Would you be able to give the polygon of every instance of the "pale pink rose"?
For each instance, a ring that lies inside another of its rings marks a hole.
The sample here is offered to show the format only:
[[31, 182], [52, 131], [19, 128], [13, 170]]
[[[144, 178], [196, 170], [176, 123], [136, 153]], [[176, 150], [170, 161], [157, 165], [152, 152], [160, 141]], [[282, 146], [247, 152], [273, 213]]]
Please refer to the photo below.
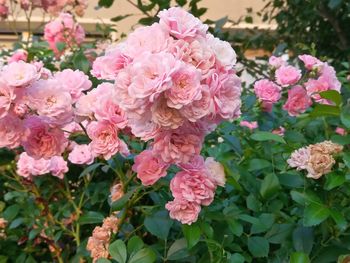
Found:
[[182, 107], [191, 103], [195, 100], [199, 100], [201, 97], [201, 84], [200, 86], [201, 76], [200, 72], [195, 67], [186, 65], [185, 63], [181, 63], [177, 69], [173, 73], [171, 77], [172, 79], [172, 84], [170, 89], [166, 90], [165, 95], [167, 102], [168, 106], [177, 109], [183, 108]]
[[118, 46], [115, 48], [107, 51], [105, 55], [97, 58], [94, 62], [93, 65], [91, 72], [92, 75], [99, 79], [114, 80], [116, 77], [119, 71], [127, 66], [131, 61], [131, 60], [127, 55], [123, 54]]
[[175, 62], [175, 58], [170, 54], [161, 52], [156, 54], [145, 53], [137, 59], [136, 58], [130, 68], [130, 74], [132, 77], [132, 81], [128, 89], [128, 94], [134, 98], [143, 99], [149, 100], [151, 103], [158, 97], [160, 93], [170, 88], [172, 83], [171, 76], [174, 70]]
[[69, 169], [68, 168], [67, 162], [64, 160], [62, 156], [55, 156], [50, 159], [50, 165], [49, 169], [53, 176], [60, 178], [58, 179], [63, 179], [65, 173], [67, 173]]
[[292, 66], [281, 66], [276, 70], [275, 75], [277, 83], [283, 87], [296, 84], [300, 79], [301, 77], [301, 71], [298, 69]]
[[17, 174], [21, 176], [29, 179], [33, 176], [42, 175], [46, 174], [50, 172], [50, 160], [43, 159], [43, 158], [39, 159], [35, 159], [31, 157], [25, 152], [24, 152], [22, 153], [21, 153], [17, 162]]
[[79, 24], [75, 22], [73, 16], [68, 13], [61, 13], [58, 18], [45, 25], [44, 32], [44, 39], [48, 42], [51, 49], [57, 54], [62, 53], [57, 48], [57, 43], [66, 43], [66, 48], [70, 48], [74, 46], [79, 45], [84, 41], [85, 36], [85, 32], [83, 28]]
[[159, 24], [165, 29], [173, 36], [178, 39], [192, 39], [200, 36], [205, 37], [206, 33], [208, 29], [208, 26], [204, 24], [197, 18], [192, 15], [181, 8], [177, 7], [173, 7], [166, 10], [159, 12], [158, 16], [160, 19]]
[[93, 155], [89, 145], [84, 144], [80, 145], [78, 144], [76, 144], [73, 146], [73, 150], [69, 153], [68, 158], [69, 161], [74, 164], [92, 164], [94, 160], [94, 155]]
[[310, 55], [305, 54], [303, 55], [299, 55], [298, 57], [304, 64], [306, 69], [311, 70], [315, 67], [313, 66], [317, 66], [321, 64], [322, 64], [322, 62], [316, 58]]
[[296, 116], [304, 112], [312, 105], [312, 101], [311, 99], [304, 88], [298, 85], [299, 86], [295, 86], [289, 90], [288, 91], [288, 98], [286, 102], [283, 106], [283, 109], [287, 111], [290, 116]]
[[64, 70], [56, 73], [54, 77], [57, 81], [58, 80], [63, 87], [65, 91], [69, 92], [73, 100], [73, 102], [77, 101], [82, 95], [84, 91], [88, 90], [92, 87], [92, 83], [89, 79], [87, 75], [85, 75], [83, 71], [77, 70], [74, 71], [70, 69], [66, 69]]
[[168, 105], [166, 100], [164, 99], [158, 99], [158, 101], [154, 103], [151, 109], [152, 115], [152, 121], [164, 128], [166, 128], [175, 129], [179, 127], [183, 124], [184, 120], [180, 113], [177, 109], [171, 108]]
[[11, 104], [15, 99], [16, 97], [13, 86], [12, 88], [0, 79], [0, 118], [2, 118], [7, 115], [9, 110], [11, 106]]
[[276, 69], [281, 67], [282, 66], [286, 66], [287, 64], [285, 60], [281, 57], [271, 56], [269, 59], [269, 63], [272, 67], [276, 68]]
[[285, 130], [285, 128], [281, 126], [279, 128], [272, 130], [272, 133], [280, 136], [284, 136]]
[[43, 121], [40, 117], [33, 116], [25, 119], [25, 126], [26, 130], [25, 133], [25, 137], [23, 138], [22, 145], [27, 153], [32, 157], [36, 159], [44, 158], [48, 159], [54, 156], [61, 155], [65, 149], [68, 144], [67, 140], [64, 135], [63, 131], [56, 128], [51, 127]]
[[21, 60], [23, 61], [27, 61], [28, 56], [28, 52], [22, 49], [20, 49], [16, 50], [11, 56], [11, 57], [8, 58], [7, 61], [9, 64], [13, 62], [16, 62]]
[[39, 75], [35, 66], [31, 64], [25, 63], [26, 62], [19, 60], [21, 61], [13, 62], [3, 67], [1, 73], [1, 77], [2, 79], [7, 85], [15, 87], [23, 87], [33, 83], [33, 82], [39, 78]]
[[185, 117], [188, 121], [195, 122], [200, 119], [207, 115], [214, 110], [213, 107], [214, 107], [213, 102], [211, 99], [209, 88], [207, 85], [202, 85], [201, 88], [201, 99], [193, 101], [192, 103], [181, 108], [180, 111], [181, 115]]
[[158, 23], [155, 23], [150, 26], [140, 27], [130, 34], [125, 42], [125, 44], [122, 48], [122, 52], [131, 58], [142, 57], [144, 52], [157, 53], [163, 51], [168, 47], [168, 43], [171, 39], [167, 31], [162, 28]]
[[21, 142], [24, 132], [23, 124], [22, 120], [15, 116], [11, 114], [10, 114], [0, 119], [0, 148], [5, 147], [11, 149], [13, 149], [19, 146]]
[[73, 117], [72, 99], [70, 93], [64, 89], [64, 86], [62, 86], [62, 82], [54, 79], [49, 79], [47, 80], [40, 80], [28, 88], [27, 94], [28, 96], [28, 103], [30, 108], [37, 111], [38, 115], [45, 117], [51, 124], [58, 125], [62, 125], [70, 123], [72, 121]]
[[183, 170], [188, 172], [192, 172], [194, 171], [196, 172], [203, 171], [207, 168], [205, 168], [205, 163], [204, 158], [200, 155], [196, 155], [189, 161], [191, 162], [183, 163], [179, 163], [178, 166]]
[[116, 127], [112, 124], [106, 121], [102, 121], [98, 122], [94, 121], [87, 126], [87, 133], [90, 139], [92, 140], [90, 144], [90, 148], [94, 155], [101, 155], [107, 160], [109, 159], [120, 150], [121, 142], [118, 136], [118, 131]]
[[327, 63], [323, 63], [322, 67], [321, 68], [321, 74], [318, 80], [322, 82], [326, 82], [327, 83], [330, 90], [335, 90], [339, 92], [340, 93], [341, 88], [341, 84], [336, 75], [336, 72], [334, 68]]
[[161, 126], [153, 121], [152, 120], [152, 113], [153, 112], [149, 111], [145, 113], [141, 115], [140, 115], [133, 113], [129, 113], [128, 116], [128, 125], [131, 129], [133, 135], [137, 137], [140, 137], [142, 140], [147, 141], [154, 138], [160, 131]]
[[97, 98], [95, 108], [94, 107], [95, 118], [99, 121], [107, 120], [111, 123], [116, 125], [120, 129], [125, 128], [127, 124], [127, 120], [125, 112], [121, 109], [118, 103], [119, 97], [115, 90], [114, 85], [108, 83], [98, 85], [97, 89], [104, 89], [98, 93], [101, 95]]
[[337, 127], [335, 131], [336, 133], [340, 135], [345, 136], [347, 133], [345, 129], [340, 127]]
[[147, 186], [152, 185], [162, 177], [165, 177], [167, 174], [167, 170], [169, 166], [169, 165], [165, 163], [159, 158], [154, 156], [152, 151], [150, 150], [145, 150], [135, 157], [135, 162], [132, 168], [135, 173], [136, 171], [138, 177], [141, 181], [144, 186]]
[[307, 91], [308, 96], [309, 96], [316, 100], [316, 102], [322, 103], [326, 100], [322, 99], [319, 93], [325, 91], [329, 90], [329, 86], [327, 82], [317, 79], [310, 79], [305, 83], [305, 87]]
[[272, 103], [276, 103], [281, 97], [281, 87], [277, 85], [273, 82], [267, 79], [263, 79], [256, 82], [255, 81], [254, 87], [254, 91], [257, 97], [258, 98], [263, 101], [271, 102]]
[[251, 122], [243, 120], [243, 121], [240, 122], [240, 126], [243, 127], [245, 127], [251, 130], [253, 130], [257, 128], [258, 128], [258, 123], [255, 121]]
[[207, 206], [213, 201], [216, 187], [214, 183], [211, 178], [209, 178], [204, 169], [203, 171], [182, 171], [177, 173], [171, 181], [170, 186], [171, 192], [175, 199], [179, 199], [186, 200], [189, 202], [195, 202], [201, 205]]
[[220, 116], [224, 119], [230, 119], [238, 117], [241, 113], [240, 109], [241, 103], [240, 97], [241, 95], [241, 82], [237, 75], [230, 71], [226, 71], [222, 73], [220, 72], [214, 72], [208, 80], [209, 87], [211, 94], [213, 102], [214, 108], [215, 113]]
[[190, 161], [194, 157], [199, 154], [202, 144], [203, 138], [199, 135], [191, 133], [184, 129], [179, 129], [171, 131], [160, 133], [156, 135], [154, 142], [153, 147], [154, 152], [162, 158], [164, 162], [171, 163], [185, 163]]
[[213, 51], [215, 55], [216, 59], [220, 64], [220, 65], [226, 69], [232, 69], [236, 63], [237, 61], [237, 56], [235, 52], [229, 43], [225, 41], [223, 41], [218, 38], [217, 38], [210, 34], [206, 34], [206, 39], [208, 40], [208, 44]]
[[224, 167], [222, 164], [214, 160], [215, 159], [211, 157], [207, 157], [205, 161], [205, 166], [207, 173], [209, 177], [216, 185], [224, 187], [226, 182]]
[[193, 223], [197, 221], [201, 208], [197, 203], [179, 199], [175, 199], [175, 200], [168, 202], [165, 207], [168, 211], [169, 209], [169, 214], [171, 218], [179, 221], [183, 224], [187, 224], [190, 225]]
[[287, 161], [288, 165], [293, 168], [295, 168], [298, 170], [306, 169], [308, 165], [308, 163], [310, 156], [310, 151], [308, 147], [304, 147], [297, 150], [292, 153], [290, 158]]

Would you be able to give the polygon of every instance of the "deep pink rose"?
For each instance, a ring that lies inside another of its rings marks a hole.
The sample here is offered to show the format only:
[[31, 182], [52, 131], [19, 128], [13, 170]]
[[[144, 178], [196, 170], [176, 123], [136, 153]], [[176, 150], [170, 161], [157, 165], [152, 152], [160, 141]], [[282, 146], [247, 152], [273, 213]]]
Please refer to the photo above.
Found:
[[258, 123], [255, 121], [251, 122], [243, 120], [243, 121], [240, 122], [240, 126], [243, 127], [245, 127], [251, 130], [258, 128]]
[[267, 79], [263, 79], [256, 82], [255, 81], [254, 87], [254, 91], [257, 97], [258, 98], [263, 101], [271, 102], [272, 103], [276, 103], [281, 97], [281, 87], [277, 85], [273, 82]]
[[300, 79], [301, 77], [301, 71], [298, 69], [292, 66], [282, 66], [278, 68], [275, 73], [276, 80], [278, 84], [284, 87], [296, 84]]
[[145, 150], [135, 157], [135, 163], [132, 167], [133, 171], [137, 173], [137, 176], [141, 181], [144, 186], [152, 185], [162, 177], [166, 176], [167, 174], [167, 169], [169, 166], [168, 164], [164, 163], [161, 159], [154, 156], [151, 150]]
[[283, 107], [284, 110], [288, 111], [289, 115], [294, 116], [296, 116], [304, 112], [312, 105], [312, 101], [311, 99], [304, 88], [298, 85], [299, 86], [295, 86], [289, 90], [288, 91], [288, 98], [286, 102]]
[[175, 199], [175, 200], [168, 202], [165, 207], [169, 212], [170, 217], [179, 221], [183, 224], [187, 224], [191, 225], [193, 223], [197, 221], [201, 208], [197, 203], [179, 199]]

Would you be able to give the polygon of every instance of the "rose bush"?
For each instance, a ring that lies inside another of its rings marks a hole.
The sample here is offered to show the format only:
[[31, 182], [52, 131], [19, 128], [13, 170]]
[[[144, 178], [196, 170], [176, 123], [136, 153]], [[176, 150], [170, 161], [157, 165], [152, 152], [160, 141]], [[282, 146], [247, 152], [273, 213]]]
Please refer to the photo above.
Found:
[[[84, 32], [71, 13], [58, 13], [72, 7], [83, 8], [83, 2], [56, 2], [39, 5], [29, 4], [28, 8], [42, 8], [43, 11], [59, 15], [45, 26], [44, 42], [19, 44], [18, 49], [2, 51], [3, 65], [0, 70], [0, 179], [1, 183], [0, 208], [0, 260], [6, 262], [247, 262], [345, 262], [349, 256], [348, 235], [350, 216], [348, 209], [350, 156], [347, 145], [350, 141], [347, 131], [350, 127], [348, 64], [344, 63], [345, 70], [337, 74], [329, 61], [307, 54], [302, 54], [288, 61], [276, 54], [263, 64], [261, 73], [255, 75], [253, 84], [242, 82], [241, 72], [237, 71], [237, 56], [229, 43], [212, 35], [217, 32], [180, 7], [161, 6], [156, 18], [151, 17], [151, 25], [138, 28], [115, 45], [84, 44]], [[194, 0], [189, 4], [194, 14], [201, 15]], [[15, 2], [25, 10], [24, 2]], [[1, 6], [8, 7], [6, 0]]]

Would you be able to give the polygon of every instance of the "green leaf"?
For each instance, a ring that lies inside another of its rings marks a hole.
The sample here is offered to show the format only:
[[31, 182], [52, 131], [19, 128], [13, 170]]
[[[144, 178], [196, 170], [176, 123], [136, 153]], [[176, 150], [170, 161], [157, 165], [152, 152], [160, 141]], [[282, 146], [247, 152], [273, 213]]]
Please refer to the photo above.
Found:
[[12, 221], [17, 215], [20, 209], [19, 205], [15, 204], [13, 205], [12, 205], [6, 208], [4, 212], [3, 211], [3, 216], [5, 220], [10, 221]]
[[279, 180], [275, 174], [268, 174], [264, 179], [261, 185], [260, 189], [260, 193], [263, 198], [268, 198], [274, 195], [280, 188]]
[[261, 170], [266, 168], [271, 167], [271, 163], [269, 161], [262, 159], [254, 159], [250, 160], [248, 171], [252, 171]]
[[272, 132], [258, 131], [251, 135], [251, 138], [256, 141], [273, 141], [283, 143], [285, 144], [286, 143], [284, 139], [281, 136], [271, 133]]
[[129, 259], [128, 263], [152, 263], [156, 261], [156, 254], [151, 249], [147, 248], [144, 248], [140, 250]]
[[313, 246], [314, 240], [313, 229], [309, 227], [304, 227], [300, 226], [293, 231], [293, 243], [295, 250], [304, 252], [308, 254], [311, 252]]
[[103, 221], [104, 217], [101, 213], [93, 211], [87, 211], [89, 212], [85, 212], [79, 219], [79, 223], [83, 225], [84, 224], [94, 224], [101, 223]]
[[240, 237], [242, 235], [243, 231], [243, 227], [241, 223], [240, 224], [237, 220], [231, 219], [233, 220], [227, 220], [228, 225], [232, 233], [238, 237]]
[[321, 223], [329, 217], [330, 213], [329, 209], [322, 205], [313, 204], [309, 204], [304, 210], [304, 215], [303, 222], [304, 226], [313, 226], [317, 225]]
[[334, 116], [339, 117], [340, 113], [340, 108], [337, 106], [328, 105], [322, 104], [316, 104], [315, 108], [314, 109], [310, 114], [311, 117], [315, 117], [330, 116]]
[[23, 218], [15, 218], [17, 219], [13, 220], [9, 226], [9, 229], [13, 229], [16, 228], [23, 223]]
[[251, 230], [251, 234], [255, 234], [264, 232], [270, 229], [274, 223], [275, 219], [274, 215], [272, 214], [264, 213], [259, 216], [258, 221], [257, 223], [253, 224]]
[[239, 253], [235, 253], [231, 255], [230, 256], [228, 260], [228, 263], [243, 263], [245, 262], [245, 258], [240, 254]]
[[330, 210], [330, 215], [335, 222], [339, 228], [340, 230], [344, 231], [347, 227], [347, 222], [344, 216], [338, 211], [334, 210]]
[[89, 71], [90, 65], [90, 64], [88, 60], [84, 54], [83, 52], [79, 52], [73, 57], [73, 61], [74, 67], [86, 73]]
[[119, 263], [125, 263], [127, 258], [127, 252], [126, 247], [123, 241], [121, 240], [116, 240], [116, 241], [109, 245], [109, 252], [113, 259], [117, 261]]
[[198, 243], [200, 239], [201, 234], [201, 230], [198, 224], [193, 224], [189, 225], [183, 225], [182, 228], [184, 235], [187, 241], [187, 248], [190, 249]]
[[254, 194], [250, 193], [252, 194], [249, 194], [246, 200], [247, 208], [255, 212], [261, 211], [260, 210], [262, 205], [260, 201], [254, 196]]
[[167, 253], [167, 259], [170, 260], [179, 260], [188, 257], [189, 255], [187, 251], [187, 242], [184, 237], [175, 241], [170, 247]]
[[131, 14], [127, 14], [125, 15], [121, 15], [111, 18], [111, 21], [116, 22], [120, 21], [130, 16], [131, 16]]
[[329, 0], [328, 5], [329, 8], [331, 9], [335, 9], [341, 5], [343, 0]]
[[308, 257], [309, 256], [301, 252], [294, 252], [291, 256], [290, 263], [310, 263], [310, 261]]
[[99, 0], [98, 5], [102, 7], [108, 8], [111, 7], [114, 1], [115, 0]]
[[350, 167], [350, 153], [344, 153], [343, 156], [343, 160], [345, 164], [349, 169]]
[[111, 263], [111, 261], [105, 258], [101, 258], [97, 260], [96, 263]]
[[345, 181], [346, 180], [344, 175], [340, 175], [335, 173], [331, 173], [326, 175], [326, 182], [324, 188], [326, 190], [331, 190], [343, 184]]
[[95, 163], [85, 168], [79, 176], [79, 178], [83, 177], [92, 172], [96, 170], [98, 167], [103, 165], [103, 163]]
[[126, 204], [134, 193], [135, 191], [135, 189], [132, 189], [125, 194], [119, 199], [111, 204], [111, 210], [114, 211], [120, 211]]
[[134, 253], [138, 251], [144, 247], [144, 243], [141, 238], [137, 236], [133, 236], [133, 238], [132, 236], [128, 242], [127, 246], [127, 250], [129, 254], [130, 254]]
[[349, 129], [350, 127], [350, 103], [348, 102], [346, 106], [342, 107], [341, 116], [340, 114], [340, 119], [342, 123], [345, 127]]
[[271, 229], [266, 233], [265, 237], [268, 239], [269, 243], [276, 244], [281, 244], [288, 240], [289, 242], [293, 228], [293, 224], [275, 224], [277, 223], [273, 224]]
[[66, 43], [62, 42], [57, 42], [56, 45], [57, 50], [61, 52], [66, 48]]
[[155, 213], [146, 217], [144, 221], [144, 224], [147, 230], [152, 234], [164, 240], [167, 239], [170, 229], [173, 224], [173, 220], [170, 219], [167, 211], [163, 210], [164, 211], [158, 211]]
[[255, 257], [267, 257], [269, 252], [269, 243], [266, 238], [262, 237], [254, 236], [252, 236], [248, 238], [248, 248], [251, 254]]
[[329, 100], [333, 102], [338, 106], [342, 103], [342, 98], [339, 92], [335, 90], [328, 90], [326, 91], [320, 92], [319, 95], [323, 98]]

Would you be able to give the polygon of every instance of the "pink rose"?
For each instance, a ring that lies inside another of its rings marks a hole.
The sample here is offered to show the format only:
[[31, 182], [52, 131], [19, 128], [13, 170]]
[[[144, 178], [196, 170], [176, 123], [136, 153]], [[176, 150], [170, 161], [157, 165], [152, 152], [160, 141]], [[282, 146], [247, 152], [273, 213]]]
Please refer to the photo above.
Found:
[[204, 24], [197, 18], [192, 15], [181, 8], [177, 7], [173, 7], [166, 10], [159, 12], [158, 16], [160, 19], [159, 24], [165, 29], [173, 36], [178, 39], [192, 39], [200, 36], [204, 37], [208, 29], [208, 26]]
[[312, 70], [314, 66], [318, 66], [318, 65], [322, 64], [322, 62], [316, 58], [310, 55], [305, 54], [303, 55], [299, 55], [298, 57], [304, 64], [306, 69], [311, 70]]
[[120, 48], [118, 46], [116, 47], [107, 51], [105, 55], [97, 58], [94, 62], [93, 65], [91, 72], [92, 75], [99, 79], [114, 80], [120, 70], [124, 68], [131, 62], [131, 58], [121, 52]]
[[322, 99], [319, 93], [325, 91], [329, 90], [329, 84], [325, 81], [313, 79], [309, 79], [305, 84], [305, 86], [308, 96], [309, 96], [316, 100], [316, 102], [317, 102], [321, 103], [327, 101], [323, 99]]
[[70, 69], [66, 69], [64, 70], [56, 73], [54, 77], [57, 81], [58, 80], [63, 87], [65, 91], [69, 92], [73, 100], [73, 102], [77, 101], [82, 95], [84, 91], [88, 90], [92, 87], [92, 83], [89, 79], [87, 75], [85, 75], [82, 71], [76, 70], [74, 71]]
[[[160, 131], [161, 126], [153, 121], [152, 118], [152, 112], [150, 111], [140, 115], [133, 113], [129, 113], [128, 116], [129, 117], [128, 121], [128, 125], [131, 129], [133, 135], [137, 137], [140, 137], [142, 140], [147, 141], [154, 138]], [[161, 117], [164, 118], [164, 116]], [[160, 120], [159, 117], [158, 120]]]
[[118, 131], [116, 127], [112, 124], [106, 121], [102, 121], [98, 122], [94, 121], [87, 126], [87, 134], [91, 140], [90, 147], [94, 155], [101, 155], [107, 160], [109, 159], [119, 151], [121, 146], [121, 142], [118, 136]]
[[179, 199], [175, 199], [175, 200], [168, 202], [165, 207], [168, 211], [169, 209], [169, 214], [171, 218], [179, 221], [183, 224], [187, 224], [191, 225], [193, 223], [197, 221], [201, 208], [197, 203]]
[[216, 59], [220, 64], [223, 67], [228, 70], [232, 69], [236, 63], [237, 60], [237, 56], [230, 43], [223, 41], [218, 38], [217, 38], [210, 34], [207, 34], [206, 37], [208, 41], [208, 44], [213, 51], [215, 55]]
[[228, 71], [223, 73], [219, 72], [215, 72], [208, 80], [209, 87], [211, 94], [213, 102], [215, 113], [222, 117], [224, 119], [230, 119], [238, 117], [241, 113], [240, 110], [241, 102], [240, 98], [241, 94], [241, 82], [237, 75], [233, 74], [233, 72]]
[[312, 104], [311, 98], [308, 95], [305, 89], [302, 87], [298, 85], [299, 86], [295, 86], [289, 90], [288, 91], [288, 98], [286, 102], [283, 107], [283, 109], [287, 111], [290, 116], [296, 116], [306, 111]]
[[25, 62], [26, 60], [27, 62], [28, 52], [22, 49], [19, 49], [15, 51], [11, 56], [11, 57], [8, 58], [7, 61], [9, 64], [13, 62], [16, 62], [21, 60]]
[[56, 128], [52, 128], [47, 124], [39, 117], [33, 116], [25, 120], [25, 127], [26, 129], [25, 136], [23, 139], [22, 144], [26, 152], [32, 157], [36, 159], [42, 158], [47, 159], [57, 155], [61, 155], [65, 149], [68, 143], [64, 135], [63, 131]]
[[258, 128], [258, 123], [255, 121], [251, 122], [243, 120], [243, 121], [240, 122], [240, 126], [243, 127], [245, 127], [251, 130]]
[[3, 67], [0, 74], [2, 79], [7, 85], [15, 87], [23, 87], [33, 83], [33, 82], [39, 78], [39, 75], [35, 66], [31, 64], [25, 63], [25, 62], [21, 60], [17, 62], [13, 62]]
[[281, 66], [276, 70], [275, 75], [277, 83], [283, 87], [296, 84], [300, 79], [301, 77], [301, 71], [298, 69], [292, 66]]
[[164, 128], [166, 128], [175, 129], [179, 127], [183, 124], [184, 120], [179, 111], [173, 108], [171, 108], [167, 105], [167, 101], [164, 99], [159, 99], [158, 102], [154, 103], [151, 109], [152, 115], [152, 121]]
[[284, 136], [285, 130], [285, 128], [281, 126], [279, 128], [272, 130], [272, 133], [280, 136]]
[[214, 183], [204, 171], [184, 171], [178, 172], [175, 176], [171, 181], [170, 186], [171, 192], [175, 199], [180, 199], [185, 200], [189, 202], [194, 202], [203, 205], [207, 206], [213, 201], [216, 187]]
[[309, 159], [311, 154], [310, 151], [309, 147], [304, 147], [294, 151], [291, 155], [291, 156], [287, 161], [288, 165], [293, 168], [297, 168], [297, 170], [302, 170], [307, 168]]
[[0, 18], [2, 19], [6, 19], [8, 15], [9, 11], [8, 5], [7, 7], [5, 4], [4, 2], [4, 4], [0, 4]]
[[146, 186], [152, 185], [162, 177], [166, 176], [167, 174], [167, 169], [169, 166], [168, 164], [164, 163], [161, 159], [154, 156], [151, 150], [145, 150], [135, 157], [135, 163], [132, 167], [133, 171], [137, 173], [137, 177], [141, 180], [143, 185]]
[[67, 162], [64, 160], [62, 156], [55, 156], [51, 158], [50, 163], [49, 169], [53, 176], [55, 176], [59, 178], [59, 179], [63, 179], [65, 173], [67, 173], [69, 169], [68, 168]]
[[73, 149], [69, 154], [68, 156], [68, 160], [72, 163], [77, 164], [92, 164], [94, 160], [94, 156], [91, 151], [90, 146], [85, 144], [80, 145], [78, 144], [74, 144]]
[[172, 80], [172, 84], [170, 89], [166, 90], [165, 95], [167, 102], [168, 106], [176, 109], [180, 109], [185, 105], [192, 103], [192, 102], [201, 98], [201, 84], [200, 86], [201, 76], [200, 72], [195, 67], [186, 65], [185, 63], [181, 63], [181, 64], [175, 71], [171, 76]]
[[0, 118], [2, 118], [7, 115], [9, 110], [11, 106], [11, 103], [15, 100], [16, 96], [14, 90], [14, 88], [9, 86], [4, 82], [1, 79], [0, 81]]
[[272, 103], [276, 103], [281, 97], [281, 87], [277, 85], [273, 82], [267, 79], [263, 79], [256, 82], [255, 82], [254, 86], [254, 90], [257, 97], [258, 98], [263, 101], [271, 102]]
[[282, 66], [286, 66], [287, 64], [285, 60], [284, 61], [282, 57], [271, 56], [269, 59], [269, 63], [272, 67], [276, 68], [276, 69], [281, 67]]
[[340, 135], [345, 136], [347, 133], [345, 129], [340, 127], [337, 127], [335, 131], [336, 133]]
[[17, 174], [21, 176], [30, 179], [32, 175], [33, 176], [42, 175], [46, 174], [50, 172], [50, 162], [49, 158], [48, 160], [42, 158], [38, 159], [31, 158], [26, 152], [22, 152], [24, 153], [21, 153], [17, 162]]
[[203, 138], [200, 136], [187, 131], [183, 129], [172, 130], [174, 131], [164, 132], [156, 135], [154, 142], [153, 147], [154, 152], [160, 156], [166, 163], [185, 163], [190, 161], [194, 156], [199, 154], [202, 144]]
[[0, 148], [5, 147], [12, 149], [13, 149], [19, 146], [21, 142], [22, 138], [24, 134], [24, 130], [22, 121], [17, 117], [11, 114], [10, 114], [0, 119]]
[[207, 173], [209, 177], [216, 185], [224, 187], [226, 182], [224, 167], [222, 164], [214, 160], [215, 159], [211, 157], [207, 157], [205, 161], [205, 166]]
[[49, 79], [47, 80], [40, 80], [30, 87], [29, 87], [27, 92], [28, 96], [28, 103], [30, 108], [37, 111], [38, 115], [45, 117], [51, 124], [58, 125], [62, 125], [70, 123], [72, 121], [73, 115], [72, 101], [71, 96], [68, 91], [66, 91], [59, 81], [54, 79]]

